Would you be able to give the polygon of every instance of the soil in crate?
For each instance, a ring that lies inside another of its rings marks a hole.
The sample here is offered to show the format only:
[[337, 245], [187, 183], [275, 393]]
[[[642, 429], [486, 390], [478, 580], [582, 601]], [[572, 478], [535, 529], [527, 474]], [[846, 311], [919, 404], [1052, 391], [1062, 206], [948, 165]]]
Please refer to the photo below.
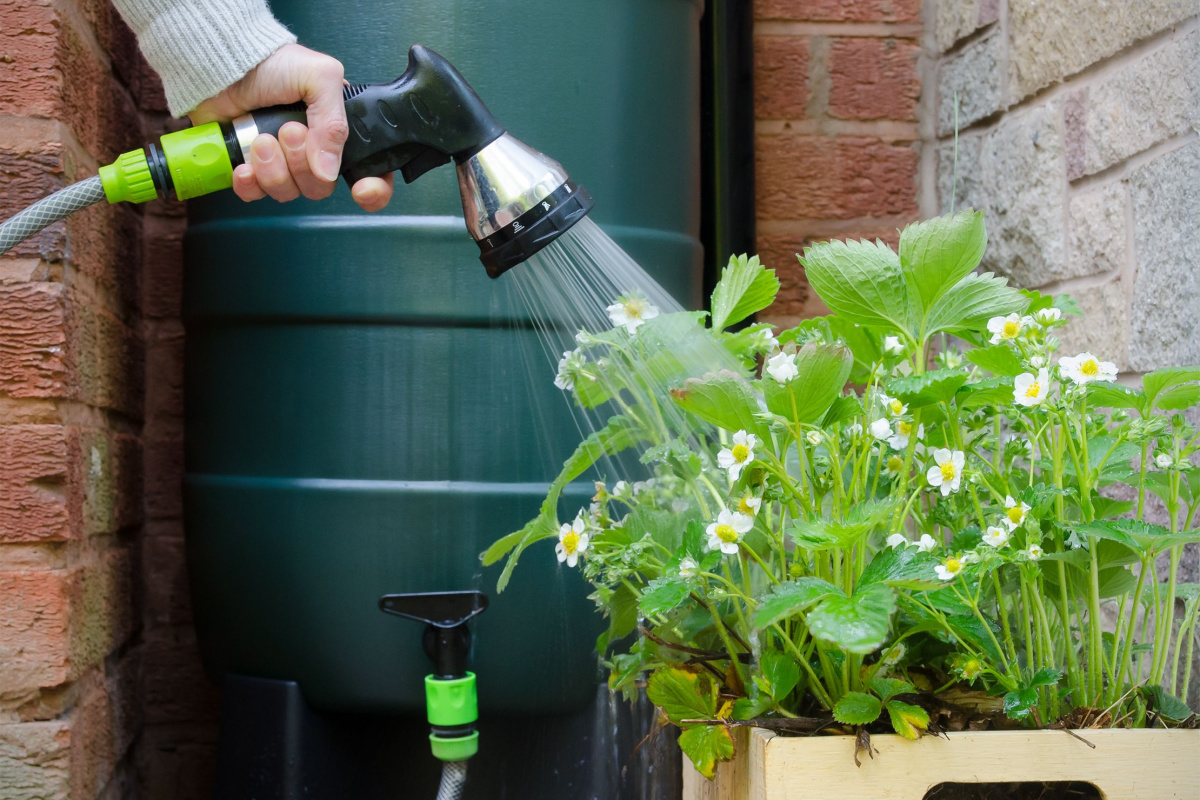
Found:
[[1104, 800], [1097, 787], [1085, 782], [1020, 782], [1018, 783], [943, 783], [934, 787], [925, 795], [924, 800]]

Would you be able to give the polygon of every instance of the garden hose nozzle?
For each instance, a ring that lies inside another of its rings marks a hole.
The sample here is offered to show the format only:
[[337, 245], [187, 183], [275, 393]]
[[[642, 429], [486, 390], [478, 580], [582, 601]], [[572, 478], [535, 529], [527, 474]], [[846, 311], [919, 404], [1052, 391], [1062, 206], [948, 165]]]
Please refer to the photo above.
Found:
[[486, 610], [488, 602], [485, 594], [473, 591], [462, 591], [384, 595], [379, 602], [381, 611], [427, 624], [422, 639], [425, 652], [435, 664], [434, 672], [425, 678], [427, 714], [431, 732], [429, 737], [433, 756], [445, 762], [464, 761], [477, 753], [479, 735], [475, 726], [478, 716], [475, 674], [465, 669], [472, 641], [466, 622]]
[[[559, 163], [508, 135], [456, 69], [439, 55], [420, 45], [411, 47], [406, 72], [388, 84], [349, 84], [343, 91], [350, 130], [339, 171], [350, 186], [361, 178], [398, 171], [408, 184], [435, 167], [455, 161], [467, 230], [479, 246], [488, 275], [494, 278], [533, 255], [571, 227], [589, 211], [593, 203], [585, 190], [573, 183]], [[140, 202], [171, 195], [183, 200], [231, 187], [233, 169], [247, 160], [252, 142], [261, 132], [276, 135], [287, 121], [306, 122], [305, 105], [300, 103], [257, 110], [226, 123], [212, 122], [162, 136], [158, 142], [124, 154], [99, 172], [108, 202]]]

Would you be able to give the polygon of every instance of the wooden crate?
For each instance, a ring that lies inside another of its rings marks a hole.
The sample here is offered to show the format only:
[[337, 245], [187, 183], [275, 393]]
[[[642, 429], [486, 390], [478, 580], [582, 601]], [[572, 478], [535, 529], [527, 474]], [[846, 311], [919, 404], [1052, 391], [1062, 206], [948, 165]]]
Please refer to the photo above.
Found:
[[1200, 800], [1200, 730], [1089, 730], [1079, 732], [1095, 749], [1062, 731], [1003, 731], [951, 733], [944, 737], [927, 736], [916, 742], [894, 735], [873, 735], [874, 759], [860, 753], [861, 767], [853, 765], [854, 743], [850, 736], [782, 737], [763, 730], [742, 728], [736, 731], [737, 753], [734, 760], [720, 765], [712, 782], [699, 775], [685, 757], [683, 800], [921, 800], [929, 789], [943, 782], [976, 783], [1027, 781], [1086, 781], [1098, 787], [1105, 800]]

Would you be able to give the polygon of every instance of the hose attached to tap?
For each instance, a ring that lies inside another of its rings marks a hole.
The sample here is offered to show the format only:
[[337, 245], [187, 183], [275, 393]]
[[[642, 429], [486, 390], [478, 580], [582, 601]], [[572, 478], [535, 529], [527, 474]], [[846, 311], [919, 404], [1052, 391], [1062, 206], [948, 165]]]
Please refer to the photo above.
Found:
[[461, 800], [464, 791], [467, 774], [467, 761], [444, 761], [441, 780], [436, 800]]
[[0, 224], [0, 255], [6, 253], [18, 244], [47, 227], [77, 211], [104, 200], [106, 195], [100, 176], [95, 176], [71, 185], [42, 199]]

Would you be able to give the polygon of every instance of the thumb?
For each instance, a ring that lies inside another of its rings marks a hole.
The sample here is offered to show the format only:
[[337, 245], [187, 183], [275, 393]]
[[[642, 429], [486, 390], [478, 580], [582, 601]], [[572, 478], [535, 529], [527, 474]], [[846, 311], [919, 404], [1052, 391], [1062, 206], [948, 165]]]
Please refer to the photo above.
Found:
[[307, 138], [307, 156], [311, 172], [320, 179], [331, 182], [337, 180], [340, 169], [342, 151], [348, 135], [348, 127], [343, 100], [344, 68], [339, 61], [331, 57], [321, 55], [310, 60], [305, 69], [301, 88], [304, 101], [307, 105], [307, 117], [309, 132]]

